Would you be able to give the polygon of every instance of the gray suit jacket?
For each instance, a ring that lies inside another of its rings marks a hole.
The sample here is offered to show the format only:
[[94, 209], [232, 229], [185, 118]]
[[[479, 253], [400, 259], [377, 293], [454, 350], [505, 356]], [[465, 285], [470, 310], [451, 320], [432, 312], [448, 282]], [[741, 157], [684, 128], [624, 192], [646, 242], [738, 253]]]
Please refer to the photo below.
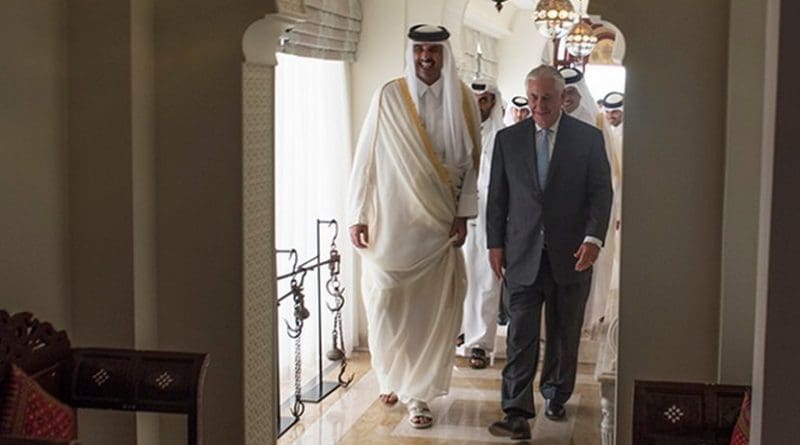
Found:
[[544, 192], [538, 185], [535, 148], [536, 138], [534, 120], [528, 119], [498, 132], [495, 141], [487, 203], [487, 248], [505, 248], [506, 280], [518, 285], [531, 285], [538, 274], [542, 248], [546, 244], [555, 281], [560, 284], [569, 284], [591, 279], [591, 268], [581, 273], [574, 270], [576, 260], [573, 256], [587, 235], [604, 240], [609, 221], [612, 198], [610, 171], [602, 134], [598, 129], [562, 113], [550, 163], [547, 181]]

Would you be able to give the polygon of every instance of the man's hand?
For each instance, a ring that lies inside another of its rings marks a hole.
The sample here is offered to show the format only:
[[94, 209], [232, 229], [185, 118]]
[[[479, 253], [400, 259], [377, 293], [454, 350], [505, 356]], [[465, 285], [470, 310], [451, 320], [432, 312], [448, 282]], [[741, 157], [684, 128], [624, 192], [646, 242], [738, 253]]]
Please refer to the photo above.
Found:
[[599, 255], [600, 247], [592, 243], [585, 242], [580, 247], [573, 255], [577, 260], [575, 266], [575, 271], [581, 272], [586, 270], [593, 265]]
[[368, 230], [368, 226], [365, 224], [356, 224], [349, 227], [349, 231], [351, 242], [356, 248], [362, 249], [368, 247], [369, 239]]
[[451, 229], [449, 235], [451, 237], [456, 236], [456, 238], [453, 242], [453, 246], [459, 247], [463, 245], [465, 241], [467, 233], [466, 218], [460, 217], [456, 217], [452, 224]]
[[504, 248], [489, 248], [489, 258], [490, 266], [495, 275], [498, 280], [502, 279], [504, 277], [505, 269], [505, 261]]

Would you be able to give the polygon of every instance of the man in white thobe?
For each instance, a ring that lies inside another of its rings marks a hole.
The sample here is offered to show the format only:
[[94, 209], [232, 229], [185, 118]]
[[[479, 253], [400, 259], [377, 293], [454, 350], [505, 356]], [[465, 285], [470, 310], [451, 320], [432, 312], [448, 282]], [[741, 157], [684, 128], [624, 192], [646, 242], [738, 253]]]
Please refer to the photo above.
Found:
[[597, 329], [606, 315], [609, 296], [619, 291], [619, 241], [621, 213], [622, 182], [621, 171], [623, 125], [623, 113], [624, 94], [617, 92], [610, 92], [602, 100], [603, 111], [597, 120], [603, 133], [608, 158], [611, 169], [611, 176], [614, 195], [613, 199], [609, 225], [605, 239], [605, 246], [595, 264], [591, 293], [587, 304], [583, 328], [586, 333], [597, 334]]
[[504, 123], [506, 126], [510, 126], [530, 117], [530, 110], [527, 98], [523, 96], [514, 96], [509, 103], [509, 107], [506, 111], [504, 118]]
[[[605, 313], [608, 299], [614, 279], [617, 253], [616, 248], [616, 226], [610, 222], [607, 230], [604, 247], [601, 251], [593, 267], [592, 284], [585, 310], [582, 329], [587, 337], [594, 337]], [[568, 114], [586, 123], [602, 129], [604, 120], [591, 93], [586, 84], [583, 73], [575, 68], [570, 67], [559, 70], [566, 82], [563, 108]], [[613, 149], [604, 131], [606, 154], [612, 167], [612, 185], [615, 193], [611, 214], [613, 218], [619, 197], [617, 190], [617, 175], [613, 167], [614, 161]]]
[[570, 115], [592, 126], [597, 126], [597, 116], [599, 111], [589, 89], [585, 82], [583, 73], [576, 68], [569, 67], [558, 70], [564, 78], [566, 85], [564, 92], [564, 98], [563, 109]]
[[476, 79], [470, 84], [481, 114], [481, 135], [482, 147], [478, 180], [478, 216], [469, 222], [469, 234], [464, 246], [464, 253], [467, 266], [468, 288], [464, 304], [463, 332], [464, 336], [464, 352], [470, 356], [470, 366], [475, 369], [484, 369], [488, 364], [487, 353], [493, 351], [497, 325], [497, 319], [500, 303], [500, 282], [493, 274], [486, 258], [487, 254], [485, 220], [485, 208], [496, 132], [504, 127], [502, 97], [497, 85], [492, 81], [484, 79]]
[[434, 421], [427, 402], [449, 392], [454, 357], [453, 346], [461, 326], [463, 301], [466, 290], [465, 266], [461, 249], [467, 234], [466, 219], [477, 215], [476, 179], [480, 148], [478, 111], [469, 89], [459, 80], [445, 27], [416, 24], [410, 31], [405, 75], [382, 86], [374, 97], [363, 126], [356, 149], [349, 193], [350, 238], [362, 259], [362, 293], [365, 305], [372, 365], [380, 386], [380, 400], [389, 406], [401, 399], [409, 408], [409, 422], [413, 428], [428, 428]]

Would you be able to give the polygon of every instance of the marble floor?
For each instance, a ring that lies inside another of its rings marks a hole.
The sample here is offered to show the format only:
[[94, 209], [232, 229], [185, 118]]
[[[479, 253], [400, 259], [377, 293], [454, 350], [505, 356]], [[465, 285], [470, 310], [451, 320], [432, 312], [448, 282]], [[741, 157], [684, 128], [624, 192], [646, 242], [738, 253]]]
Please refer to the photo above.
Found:
[[[355, 373], [355, 378], [348, 388], [339, 388], [318, 404], [306, 403], [302, 418], [278, 440], [278, 445], [369, 444], [413, 445], [432, 444], [462, 444], [527, 443], [534, 445], [600, 445], [600, 409], [599, 386], [593, 376], [594, 365], [580, 364], [575, 393], [567, 405], [567, 421], [552, 422], [541, 415], [531, 420], [532, 440], [520, 442], [491, 436], [487, 430], [488, 424], [503, 417], [500, 407], [500, 372], [505, 360], [497, 360], [492, 367], [482, 370], [474, 370], [469, 367], [466, 359], [458, 358], [454, 367], [451, 394], [432, 402], [431, 407], [436, 419], [431, 429], [417, 430], [409, 426], [406, 408], [400, 403], [388, 409], [377, 400], [378, 389], [376, 377], [370, 368], [368, 352], [355, 352], [349, 362], [348, 373]], [[542, 413], [541, 398], [537, 392], [536, 397], [537, 412]], [[335, 373], [328, 378], [335, 380]]]

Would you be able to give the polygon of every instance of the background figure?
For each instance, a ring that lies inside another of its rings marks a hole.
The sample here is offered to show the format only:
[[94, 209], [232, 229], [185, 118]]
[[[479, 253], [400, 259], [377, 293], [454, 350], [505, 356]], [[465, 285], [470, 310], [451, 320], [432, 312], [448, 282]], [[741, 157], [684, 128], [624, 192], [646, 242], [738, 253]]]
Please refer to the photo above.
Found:
[[468, 222], [470, 233], [463, 248], [466, 262], [468, 281], [468, 289], [464, 304], [463, 330], [464, 336], [464, 351], [470, 355], [470, 367], [477, 369], [484, 369], [488, 363], [487, 352], [493, 351], [497, 325], [498, 310], [500, 302], [500, 282], [493, 274], [487, 260], [487, 254], [485, 224], [486, 219], [485, 206], [488, 189], [492, 155], [496, 132], [504, 127], [503, 118], [502, 96], [495, 83], [488, 80], [477, 79], [472, 82], [471, 87], [481, 114], [481, 130], [482, 148], [478, 178], [478, 216]]
[[599, 130], [562, 112], [565, 84], [562, 76], [551, 66], [542, 65], [529, 73], [526, 80], [528, 98], [533, 118], [498, 132], [493, 157], [487, 207], [487, 240], [493, 272], [504, 278], [504, 299], [509, 317], [507, 344], [507, 363], [503, 370], [502, 407], [507, 416], [489, 427], [492, 434], [520, 440], [530, 438], [530, 429], [527, 419], [534, 417], [533, 383], [539, 356], [539, 340], [542, 306], [546, 308], [546, 343], [540, 390], [546, 401], [545, 416], [557, 421], [565, 417], [564, 405], [574, 391], [582, 321], [591, 281], [592, 265], [596, 259], [606, 233], [612, 197], [609, 167], [602, 135]]
[[579, 69], [569, 67], [559, 70], [566, 82], [563, 108], [569, 115], [578, 119], [590, 125], [597, 126], [597, 116], [599, 112], [594, 99], [584, 79], [583, 74]]
[[521, 121], [530, 117], [530, 110], [527, 98], [523, 96], [514, 96], [511, 100], [504, 116], [504, 125], [509, 126]]
[[[593, 267], [591, 289], [586, 305], [582, 330], [588, 337], [594, 337], [605, 313], [610, 290], [613, 279], [616, 254], [616, 225], [609, 223], [604, 245]], [[581, 71], [575, 68], [562, 68], [559, 72], [564, 76], [566, 84], [565, 90], [564, 111], [584, 122], [602, 129], [603, 119]], [[612, 148], [607, 139], [605, 145], [607, 157], [612, 164], [612, 183], [615, 183]], [[614, 206], [612, 205], [612, 216], [614, 213]]]
[[614, 194], [609, 226], [606, 236], [605, 245], [596, 263], [591, 292], [584, 323], [584, 330], [595, 334], [606, 311], [606, 303], [610, 294], [619, 292], [619, 261], [618, 254], [621, 224], [622, 174], [621, 167], [623, 135], [624, 107], [624, 94], [617, 92], [613, 92], [606, 95], [602, 101], [605, 110], [600, 120], [606, 146], [607, 154], [611, 168], [612, 183]]
[[467, 87], [458, 79], [446, 28], [418, 24], [410, 29], [405, 77], [388, 82], [375, 94], [357, 144], [350, 184], [350, 238], [362, 258], [362, 290], [368, 324], [368, 336], [373, 368], [379, 383], [381, 401], [389, 406], [401, 400], [408, 406], [410, 424], [416, 428], [430, 427], [434, 419], [427, 402], [448, 393], [454, 357], [453, 344], [461, 326], [463, 301], [466, 290], [465, 265], [460, 247], [466, 238], [466, 218], [477, 215], [476, 172], [480, 147], [478, 111]]

